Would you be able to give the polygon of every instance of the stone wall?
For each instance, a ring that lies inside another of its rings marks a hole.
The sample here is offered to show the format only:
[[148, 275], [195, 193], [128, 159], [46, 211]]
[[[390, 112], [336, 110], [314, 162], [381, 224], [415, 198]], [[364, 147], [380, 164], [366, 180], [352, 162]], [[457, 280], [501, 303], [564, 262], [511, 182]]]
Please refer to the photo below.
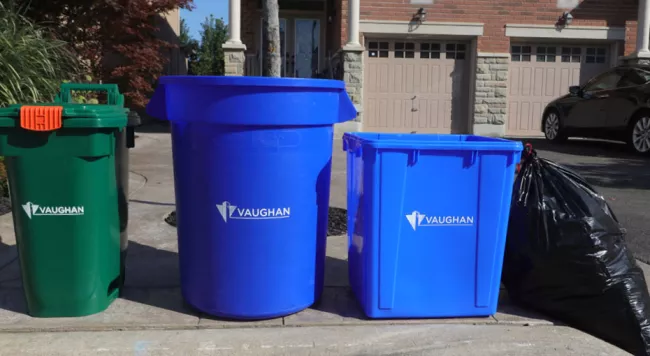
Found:
[[474, 117], [474, 133], [482, 135], [501, 136], [505, 135], [505, 126], [507, 118], [508, 75], [509, 57], [507, 54], [497, 54], [493, 55], [479, 54], [477, 60], [476, 71]]
[[342, 53], [343, 61], [343, 79], [346, 84], [346, 89], [352, 101], [360, 112], [355, 121], [359, 122], [361, 121], [363, 106], [363, 58], [364, 50], [363, 48], [347, 49], [344, 48]]
[[245, 53], [246, 46], [241, 45], [236, 45], [224, 44], [223, 47], [224, 51], [225, 65], [225, 76], [240, 76], [244, 75], [245, 63], [246, 58]]
[[362, 127], [361, 123], [363, 115], [363, 81], [364, 77], [363, 68], [363, 63], [364, 47], [359, 47], [351, 48], [345, 47], [342, 48], [341, 57], [343, 72], [343, 79], [346, 84], [346, 90], [356, 108], [358, 113], [355, 120], [339, 123], [334, 126], [334, 133], [336, 138], [340, 138], [344, 132], [353, 132], [360, 131]]

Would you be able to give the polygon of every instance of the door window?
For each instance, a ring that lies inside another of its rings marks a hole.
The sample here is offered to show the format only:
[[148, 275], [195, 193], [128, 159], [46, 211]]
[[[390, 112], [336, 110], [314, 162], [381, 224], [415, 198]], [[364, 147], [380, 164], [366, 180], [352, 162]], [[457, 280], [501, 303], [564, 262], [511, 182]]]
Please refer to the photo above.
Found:
[[604, 90], [608, 90], [615, 89], [617, 85], [621, 79], [621, 74], [616, 71], [612, 71], [603, 74], [595, 78], [591, 81], [585, 86], [584, 91], [588, 92]]
[[316, 19], [295, 19], [295, 77], [300, 78], [316, 78], [319, 72], [320, 42], [320, 21]]

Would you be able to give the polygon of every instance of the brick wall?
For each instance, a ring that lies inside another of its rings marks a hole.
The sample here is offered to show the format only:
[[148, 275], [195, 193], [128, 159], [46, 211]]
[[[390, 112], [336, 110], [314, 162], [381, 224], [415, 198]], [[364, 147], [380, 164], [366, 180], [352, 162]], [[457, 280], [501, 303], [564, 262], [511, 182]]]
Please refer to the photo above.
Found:
[[[478, 38], [478, 48], [480, 52], [507, 53], [509, 49], [509, 40], [505, 35], [505, 24], [529, 24], [554, 25], [564, 10], [557, 8], [557, 0], [434, 0], [434, 5], [411, 5], [409, 0], [361, 0], [361, 20], [378, 20], [409, 21], [420, 6], [427, 10], [427, 22], [475, 22], [484, 24], [484, 35]], [[572, 26], [611, 26], [626, 27], [626, 42], [623, 54], [628, 55], [634, 52], [636, 39], [636, 24], [638, 4], [637, 0], [583, 0], [577, 8], [572, 11], [574, 18]], [[255, 43], [257, 23], [261, 14], [257, 6], [259, 0], [242, 0], [242, 41], [247, 45], [247, 52], [252, 53], [258, 51]], [[332, 40], [331, 45], [335, 48], [347, 42], [348, 0], [334, 0], [336, 10], [331, 26], [340, 27], [340, 44], [337, 38]]]
[[[409, 21], [420, 6], [427, 10], [426, 21], [435, 22], [471, 22], [484, 23], [484, 35], [478, 38], [478, 48], [481, 52], [504, 53], [509, 52], [509, 40], [505, 35], [505, 24], [531, 24], [554, 25], [565, 10], [557, 9], [557, 0], [434, 0], [434, 5], [410, 5], [409, 0], [361, 0], [361, 20], [380, 20]], [[636, 23], [638, 5], [637, 0], [585, 0], [571, 13], [574, 17], [573, 26], [626, 26], [626, 24]], [[347, 12], [343, 20], [347, 23]], [[348, 0], [342, 0], [346, 7]], [[630, 36], [635, 36], [635, 32], [631, 32]], [[626, 45], [626, 54], [628, 49]]]
[[247, 47], [246, 53], [256, 53], [258, 49], [255, 42], [256, 36], [255, 30], [258, 28], [258, 23], [260, 20], [261, 13], [257, 6], [259, 0], [241, 0], [241, 38], [242, 41]]
[[624, 55], [629, 55], [633, 54], [636, 50], [636, 44], [637, 22], [635, 18], [634, 20], [630, 20], [626, 21], [625, 29], [626, 28], [625, 38]]

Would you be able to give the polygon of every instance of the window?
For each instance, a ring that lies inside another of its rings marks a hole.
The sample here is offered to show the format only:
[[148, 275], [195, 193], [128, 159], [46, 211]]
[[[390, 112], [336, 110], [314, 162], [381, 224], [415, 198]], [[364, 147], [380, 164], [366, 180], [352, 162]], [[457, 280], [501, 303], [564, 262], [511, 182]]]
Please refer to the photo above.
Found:
[[531, 59], [531, 46], [512, 46], [511, 49], [511, 61], [516, 62], [529, 62]]
[[415, 56], [415, 44], [411, 42], [396, 42], [395, 45], [395, 58], [414, 58]]
[[634, 70], [637, 74], [639, 76], [642, 78], [643, 78], [644, 82], [643, 84], [650, 82], [650, 71], [640, 68], [634, 68]]
[[555, 62], [556, 60], [556, 47], [537, 46], [536, 51], [536, 61], [539, 62]]
[[368, 47], [369, 57], [374, 58], [387, 58], [388, 56], [389, 43], [387, 42], [369, 42]]
[[582, 48], [578, 47], [562, 47], [561, 52], [561, 61], [567, 63], [581, 63]]
[[446, 44], [446, 58], [449, 59], [463, 60], [465, 59], [466, 49], [466, 45], [464, 44], [453, 43], [450, 43]]
[[606, 63], [607, 52], [605, 48], [595, 48], [591, 47], [593, 48], [587, 48], [586, 50], [585, 63]]
[[593, 91], [608, 90], [615, 89], [621, 78], [622, 77], [620, 73], [616, 71], [612, 71], [603, 74], [591, 80], [585, 87], [584, 91], [589, 92]]
[[415, 58], [415, 43], [411, 42], [395, 42], [395, 58]]
[[650, 77], [650, 73], [639, 69], [630, 69], [624, 71], [621, 79], [618, 83], [617, 87], [620, 88], [631, 87], [645, 84], [649, 81]]
[[436, 59], [440, 58], [441, 47], [440, 43], [421, 43], [420, 46], [420, 58], [427, 58]]

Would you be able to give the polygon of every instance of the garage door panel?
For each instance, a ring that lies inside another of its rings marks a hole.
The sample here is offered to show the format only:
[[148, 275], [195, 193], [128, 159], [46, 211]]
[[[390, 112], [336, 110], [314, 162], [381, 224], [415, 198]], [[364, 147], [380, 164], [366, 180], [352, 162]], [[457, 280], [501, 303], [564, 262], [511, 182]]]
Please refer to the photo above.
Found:
[[555, 68], [548, 68], [545, 72], [545, 76], [546, 84], [544, 87], [545, 93], [544, 91], [544, 96], [554, 96], [554, 93], [558, 92], [559, 86], [557, 81], [556, 80], [556, 72]]
[[440, 66], [427, 66], [428, 76], [427, 90], [423, 93], [431, 94], [435, 95], [440, 94], [441, 90], [440, 89], [440, 77], [441, 79], [440, 70]]
[[515, 102], [511, 101], [508, 104], [509, 108], [508, 110], [507, 131], [509, 132], [516, 131], [520, 114], [521, 107], [520, 106], [518, 102], [514, 101]]
[[609, 54], [606, 45], [589, 45], [585, 46], [569, 45], [523, 44], [512, 44], [511, 49], [511, 57], [509, 87], [509, 110], [507, 130], [509, 135], [543, 135], [540, 129], [543, 110], [549, 102], [567, 93], [569, 86], [583, 84], [594, 76], [609, 68], [608, 59]]
[[373, 125], [384, 127], [388, 124], [387, 119], [389, 116], [388, 114], [392, 107], [390, 100], [385, 97], [374, 99], [372, 99], [373, 105], [369, 109], [368, 115], [373, 119]]
[[[439, 41], [430, 41], [422, 42], [402, 40], [381, 41], [369, 40], [367, 44], [366, 67], [367, 88], [364, 95], [364, 130], [369, 131], [402, 132], [450, 132], [457, 124], [451, 124], [453, 120], [467, 121], [467, 90], [464, 67], [468, 64], [464, 59], [467, 46], [453, 43], [450, 48], [450, 56], [446, 56], [447, 43]], [[381, 69], [371, 63], [385, 60], [388, 64], [388, 82], [386, 91], [377, 91], [377, 82], [381, 76], [377, 73]], [[381, 115], [377, 100], [379, 96], [389, 96], [392, 101], [387, 112], [386, 125], [382, 125], [378, 119]], [[381, 43], [389, 49], [387, 57], [379, 58], [377, 49]]]
[[456, 113], [452, 104], [452, 100], [445, 100], [444, 102], [445, 106], [443, 122], [443, 127], [446, 129], [451, 129], [452, 125], [451, 126], [452, 123], [451, 116]]
[[390, 73], [389, 72], [389, 63], [371, 63], [367, 65], [369, 73], [365, 80], [364, 84], [368, 93], [373, 94], [378, 94], [382, 93], [387, 94], [388, 92], [389, 85], [388, 81]]
[[413, 117], [415, 122], [414, 127], [418, 129], [423, 129], [427, 127], [428, 123], [427, 119], [429, 115], [429, 109], [430, 105], [428, 100], [420, 99], [416, 101], [416, 110], [418, 111], [413, 112]]
[[512, 71], [517, 73], [516, 78], [516, 85], [512, 88], [516, 87], [518, 91], [511, 92], [511, 95], [515, 95], [531, 96], [531, 86], [533, 71], [533, 69], [529, 67], [524, 67], [518, 68], [513, 66]]

